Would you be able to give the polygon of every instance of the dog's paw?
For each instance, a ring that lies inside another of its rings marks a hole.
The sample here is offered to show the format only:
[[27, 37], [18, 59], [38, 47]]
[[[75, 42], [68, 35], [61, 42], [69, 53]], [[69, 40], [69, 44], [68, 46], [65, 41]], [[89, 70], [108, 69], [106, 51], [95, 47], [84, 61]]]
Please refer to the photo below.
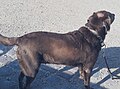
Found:
[[94, 89], [94, 88], [87, 86], [85, 86], [85, 89]]
[[84, 75], [83, 77], [81, 74], [79, 78], [83, 80], [84, 79]]

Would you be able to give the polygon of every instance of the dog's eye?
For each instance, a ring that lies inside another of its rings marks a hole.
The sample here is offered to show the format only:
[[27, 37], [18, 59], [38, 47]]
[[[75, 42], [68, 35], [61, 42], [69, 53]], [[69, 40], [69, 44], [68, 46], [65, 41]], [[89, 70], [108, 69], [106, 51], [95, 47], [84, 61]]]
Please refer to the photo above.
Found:
[[89, 22], [89, 20], [86, 21]]

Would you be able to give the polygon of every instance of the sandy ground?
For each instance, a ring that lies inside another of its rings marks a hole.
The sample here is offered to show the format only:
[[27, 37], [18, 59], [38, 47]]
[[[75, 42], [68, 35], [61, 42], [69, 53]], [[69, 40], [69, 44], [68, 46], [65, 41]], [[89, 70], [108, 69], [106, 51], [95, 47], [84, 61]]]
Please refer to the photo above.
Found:
[[[75, 30], [82, 26], [86, 23], [87, 19], [94, 11], [105, 10], [115, 13], [116, 17], [115, 21], [114, 22], [111, 27], [111, 31], [108, 34], [106, 38], [105, 42], [108, 48], [106, 50], [106, 54], [110, 68], [113, 74], [118, 75], [120, 76], [120, 38], [120, 29], [119, 31], [120, 25], [120, 1], [118, 0], [65, 0], [0, 0], [0, 33], [4, 35], [9, 37], [16, 36], [20, 36], [26, 33], [29, 33], [35, 31], [49, 31], [53, 32], [64, 33]], [[67, 66], [59, 65], [42, 65], [40, 72], [31, 87], [31, 89], [83, 89], [83, 84], [82, 80], [78, 79], [78, 77], [77, 68], [65, 67]], [[16, 47], [12, 48], [13, 47], [6, 47], [2, 45], [0, 45], [0, 53], [5, 52], [3, 53], [5, 54], [0, 56], [0, 89], [18, 89], [18, 81], [17, 79], [19, 74], [19, 70], [20, 70], [17, 62], [15, 53]], [[91, 79], [91, 86], [95, 89], [120, 89], [120, 79], [116, 79], [112, 80], [109, 75], [106, 68], [104, 61], [102, 57], [102, 51], [99, 56], [98, 60], [93, 70], [93, 75]]]

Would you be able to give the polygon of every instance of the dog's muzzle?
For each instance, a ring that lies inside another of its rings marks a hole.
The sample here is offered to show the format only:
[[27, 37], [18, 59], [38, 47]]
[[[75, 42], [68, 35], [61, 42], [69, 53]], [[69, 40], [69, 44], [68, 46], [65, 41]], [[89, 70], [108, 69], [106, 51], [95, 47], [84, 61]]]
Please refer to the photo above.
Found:
[[115, 14], [113, 14], [109, 15], [109, 16], [111, 20], [111, 25], [112, 23], [113, 22], [115, 18]]

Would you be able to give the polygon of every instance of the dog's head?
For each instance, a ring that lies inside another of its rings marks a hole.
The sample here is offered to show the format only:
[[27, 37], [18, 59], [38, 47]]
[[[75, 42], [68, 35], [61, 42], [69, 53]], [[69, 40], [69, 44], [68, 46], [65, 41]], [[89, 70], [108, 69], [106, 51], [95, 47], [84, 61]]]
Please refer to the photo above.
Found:
[[91, 29], [95, 30], [98, 34], [102, 36], [103, 40], [104, 39], [106, 34], [108, 33], [106, 32], [110, 30], [110, 26], [113, 22], [115, 18], [115, 15], [114, 14], [107, 11], [97, 11], [99, 12], [94, 12], [93, 15], [90, 16], [87, 21], [86, 26], [87, 26]]

